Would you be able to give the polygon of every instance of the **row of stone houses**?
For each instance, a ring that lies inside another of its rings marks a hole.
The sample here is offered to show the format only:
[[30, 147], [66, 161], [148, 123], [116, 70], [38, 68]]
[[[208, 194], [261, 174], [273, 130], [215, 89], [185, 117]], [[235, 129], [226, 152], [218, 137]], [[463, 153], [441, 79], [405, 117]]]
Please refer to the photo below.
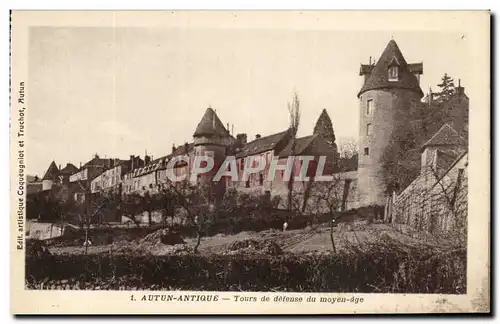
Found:
[[[313, 156], [314, 160], [309, 162], [308, 176], [314, 176], [319, 157], [323, 155], [326, 159], [323, 174], [332, 174], [338, 161], [338, 155], [332, 123], [325, 109], [318, 120], [313, 134], [296, 139], [292, 146], [292, 131], [286, 130], [266, 136], [257, 135], [253, 141], [247, 141], [247, 134], [237, 134], [235, 138], [223, 124], [216, 113], [212, 108], [208, 108], [198, 124], [193, 135], [193, 140], [177, 147], [173, 146], [170, 154], [152, 160], [150, 156], [140, 157], [133, 155], [127, 160], [115, 158], [101, 158], [97, 155], [78, 168], [70, 164], [64, 169], [59, 169], [53, 161], [44, 176], [44, 191], [60, 186], [66, 186], [69, 198], [81, 201], [88, 190], [92, 193], [111, 191], [122, 194], [157, 192], [168, 182], [167, 172], [172, 172], [178, 177], [183, 176], [191, 181], [191, 168], [197, 156], [210, 156], [216, 161], [212, 172], [198, 175], [195, 182], [212, 177], [228, 156], [235, 158], [234, 164], [238, 169], [238, 181], [226, 176], [218, 182], [223, 189], [234, 188], [240, 191], [266, 193], [272, 195], [281, 195], [287, 192], [288, 183], [284, 178], [284, 170], [277, 170], [273, 179], [267, 177], [272, 159], [276, 159], [278, 166], [286, 166], [288, 156]], [[258, 173], [251, 174], [245, 182], [242, 178], [245, 166], [255, 162], [256, 156], [265, 159], [266, 167]], [[291, 174], [298, 175], [302, 166], [302, 161], [295, 159]], [[168, 170], [171, 159], [180, 159], [173, 165], [173, 169]], [[300, 183], [294, 186], [301, 189]], [[60, 176], [64, 173], [64, 179]]]
[[[325, 156], [327, 161], [324, 173], [335, 174], [336, 187], [332, 194], [341, 198], [339, 209], [344, 210], [365, 206], [383, 206], [387, 200], [387, 183], [383, 176], [383, 156], [391, 141], [391, 137], [399, 121], [405, 121], [412, 127], [419, 127], [412, 115], [422, 104], [423, 92], [420, 85], [420, 77], [423, 73], [423, 63], [408, 63], [394, 40], [390, 40], [378, 60], [360, 66], [359, 75], [365, 80], [358, 94], [359, 110], [359, 152], [354, 159], [339, 159], [332, 123], [327, 112], [323, 110], [311, 135], [294, 140], [289, 129], [265, 136], [258, 135], [248, 142], [246, 133], [233, 135], [224, 125], [212, 108], [208, 108], [195, 129], [192, 140], [172, 149], [171, 153], [154, 160], [147, 156], [143, 159], [132, 155], [129, 160], [94, 158], [73, 172], [59, 168], [53, 162], [44, 177], [43, 190], [50, 190], [50, 186], [66, 183], [68, 195], [76, 197], [90, 188], [92, 192], [112, 190], [122, 194], [152, 192], [159, 190], [166, 183], [168, 172], [191, 178], [190, 168], [197, 157], [210, 156], [215, 160], [214, 172], [196, 176], [195, 182], [210, 179], [228, 156], [235, 156], [238, 171], [244, 170], [246, 164], [258, 157], [267, 160], [266, 168], [244, 180], [240, 171], [236, 182], [225, 176], [218, 183], [221, 189], [233, 188], [247, 192], [254, 191], [273, 195], [282, 195], [287, 191], [288, 183], [283, 179], [284, 172], [279, 170], [273, 180], [267, 177], [270, 161], [277, 159], [280, 166], [286, 164], [288, 156], [315, 156], [307, 174], [314, 174], [321, 156]], [[451, 124], [445, 125], [423, 147], [421, 173], [410, 186], [398, 194], [393, 194], [386, 206], [386, 216], [392, 222], [433, 230], [438, 227], [445, 228], [450, 226], [445, 213], [440, 212], [442, 217], [432, 216], [446, 207], [464, 206], [461, 193], [467, 182], [467, 152], [461, 134], [467, 133], [469, 101], [464, 89], [459, 82], [447, 113]], [[442, 187], [455, 188], [449, 200], [449, 193], [440, 200], [434, 198]], [[301, 160], [295, 160], [292, 170], [295, 175], [301, 168]], [[300, 181], [293, 186], [298, 190], [305, 187]], [[169, 162], [177, 158], [181, 159], [169, 168]], [[430, 94], [429, 103], [434, 95]]]

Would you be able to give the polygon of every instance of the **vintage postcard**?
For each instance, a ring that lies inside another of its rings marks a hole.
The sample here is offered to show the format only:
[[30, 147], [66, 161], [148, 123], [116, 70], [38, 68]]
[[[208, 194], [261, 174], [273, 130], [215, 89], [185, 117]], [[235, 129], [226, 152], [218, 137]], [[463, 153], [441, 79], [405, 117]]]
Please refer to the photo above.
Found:
[[394, 313], [489, 313], [490, 303], [490, 11], [12, 11], [11, 16], [11, 293], [13, 314], [349, 314]]

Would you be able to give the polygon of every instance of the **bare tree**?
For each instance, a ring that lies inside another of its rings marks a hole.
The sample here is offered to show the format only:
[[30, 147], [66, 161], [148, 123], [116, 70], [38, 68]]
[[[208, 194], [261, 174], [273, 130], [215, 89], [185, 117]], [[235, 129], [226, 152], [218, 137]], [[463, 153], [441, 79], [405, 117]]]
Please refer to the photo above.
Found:
[[444, 170], [431, 165], [426, 168], [421, 175], [404, 190], [397, 198], [394, 204], [394, 215], [396, 224], [404, 224], [415, 230], [419, 236], [421, 232], [427, 232], [432, 233], [434, 238], [439, 239], [445, 239], [455, 247], [462, 247], [466, 245], [467, 227], [467, 197], [468, 193], [467, 176], [465, 172], [465, 168], [458, 168], [450, 170]]
[[216, 207], [216, 196], [210, 183], [202, 183], [194, 185], [186, 181], [182, 181], [178, 182], [169, 182], [165, 184], [165, 194], [169, 195], [185, 212], [185, 216], [188, 223], [193, 226], [196, 232], [197, 242], [194, 248], [194, 252], [197, 253], [203, 236], [211, 222], [213, 221], [217, 212]]
[[441, 217], [441, 232], [453, 241], [454, 245], [462, 246], [466, 246], [467, 226], [467, 204], [468, 188], [466, 175], [464, 169], [458, 169], [457, 173], [451, 172], [444, 173], [439, 171], [434, 167], [430, 167], [431, 172], [437, 180], [435, 185], [428, 190], [427, 196], [432, 208], [438, 206], [440, 206], [431, 211], [429, 227], [429, 232], [436, 232], [437, 218]]
[[162, 222], [165, 228], [166, 227], [167, 221], [167, 217], [170, 216], [171, 218], [171, 226], [175, 225], [174, 224], [175, 210], [174, 203], [175, 205], [175, 197], [172, 192], [172, 190], [167, 190], [164, 186], [154, 195], [154, 199], [158, 202], [158, 206], [161, 211], [162, 215]]
[[[288, 103], [288, 109], [290, 121], [291, 141], [291, 155], [293, 156], [295, 152], [297, 135], [298, 130], [300, 123], [300, 118], [301, 114], [300, 109], [300, 101], [297, 93], [295, 92], [291, 103]], [[292, 207], [294, 180], [294, 171], [293, 173], [294, 168], [292, 166], [290, 178], [288, 182], [288, 209], [291, 211]]]
[[355, 138], [344, 138], [339, 141], [339, 153], [341, 158], [349, 159], [358, 154], [359, 149], [358, 144]]
[[341, 205], [343, 193], [342, 192], [342, 179], [338, 176], [334, 176], [332, 181], [316, 182], [311, 186], [310, 200], [313, 212], [319, 218], [326, 213], [330, 230], [330, 237], [333, 251], [336, 253], [336, 246], [334, 236], [334, 230], [335, 224], [338, 220], [337, 217], [338, 213], [337, 213]]
[[135, 215], [140, 213], [141, 211], [142, 213], [141, 206], [141, 202], [142, 198], [139, 194], [135, 193], [131, 193], [124, 195], [122, 198], [122, 202], [121, 206], [120, 206], [124, 215], [129, 217], [130, 220], [138, 227], [140, 227], [140, 220], [136, 219]]

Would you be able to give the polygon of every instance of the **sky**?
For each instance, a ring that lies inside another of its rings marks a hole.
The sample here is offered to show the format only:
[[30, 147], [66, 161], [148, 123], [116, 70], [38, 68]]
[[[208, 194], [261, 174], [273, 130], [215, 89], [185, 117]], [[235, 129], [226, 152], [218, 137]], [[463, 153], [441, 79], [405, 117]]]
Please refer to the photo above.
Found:
[[52, 160], [63, 167], [69, 162], [79, 166], [98, 154], [102, 157], [128, 159], [130, 155], [152, 154], [154, 158], [169, 154], [173, 144], [180, 145], [192, 140], [193, 132], [208, 106], [216, 110], [223, 123], [233, 125], [234, 133], [247, 133], [249, 141], [257, 134], [268, 135], [287, 129], [289, 121], [287, 106], [295, 90], [299, 95], [302, 113], [299, 135], [310, 135], [321, 112], [325, 108], [332, 120], [337, 139], [357, 138], [359, 105], [357, 95], [364, 79], [359, 74], [360, 63], [367, 64], [370, 57], [378, 58], [392, 37], [396, 41], [408, 63], [423, 62], [424, 73], [421, 77], [421, 89], [426, 93], [431, 85], [434, 90], [445, 72], [462, 82], [474, 108], [474, 95], [468, 91], [468, 83], [474, 66], [466, 35], [459, 32], [336, 30], [193, 28], [108, 27], [31, 27], [29, 35], [27, 143], [27, 168], [29, 174], [42, 176]]

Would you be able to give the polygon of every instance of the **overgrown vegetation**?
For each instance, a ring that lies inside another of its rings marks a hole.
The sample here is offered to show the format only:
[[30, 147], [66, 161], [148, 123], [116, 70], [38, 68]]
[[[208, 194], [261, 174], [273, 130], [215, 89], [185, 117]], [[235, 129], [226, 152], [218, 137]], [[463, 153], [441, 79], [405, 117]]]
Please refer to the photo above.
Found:
[[374, 244], [368, 244], [341, 251], [335, 254], [302, 254], [260, 255], [235, 254], [227, 255], [207, 255], [191, 254], [160, 256], [155, 256], [144, 254], [104, 254], [80, 256], [72, 255], [51, 255], [42, 257], [32, 254], [26, 259], [26, 285], [28, 289], [100, 289], [121, 290], [126, 289], [244, 291], [346, 292], [439, 293], [466, 294], [466, 255], [465, 250], [444, 251], [406, 246], [382, 239]]
[[439, 91], [435, 93], [431, 91], [427, 94], [423, 102], [419, 102], [412, 108], [408, 102], [408, 107], [403, 107], [399, 109], [395, 118], [394, 130], [382, 158], [383, 176], [387, 185], [386, 190], [389, 195], [394, 191], [398, 192], [407, 187], [418, 174], [420, 166], [421, 146], [428, 140], [446, 123], [452, 124], [461, 135], [467, 138], [468, 111], [462, 111], [461, 100], [455, 87], [453, 78], [445, 74], [438, 85]]

